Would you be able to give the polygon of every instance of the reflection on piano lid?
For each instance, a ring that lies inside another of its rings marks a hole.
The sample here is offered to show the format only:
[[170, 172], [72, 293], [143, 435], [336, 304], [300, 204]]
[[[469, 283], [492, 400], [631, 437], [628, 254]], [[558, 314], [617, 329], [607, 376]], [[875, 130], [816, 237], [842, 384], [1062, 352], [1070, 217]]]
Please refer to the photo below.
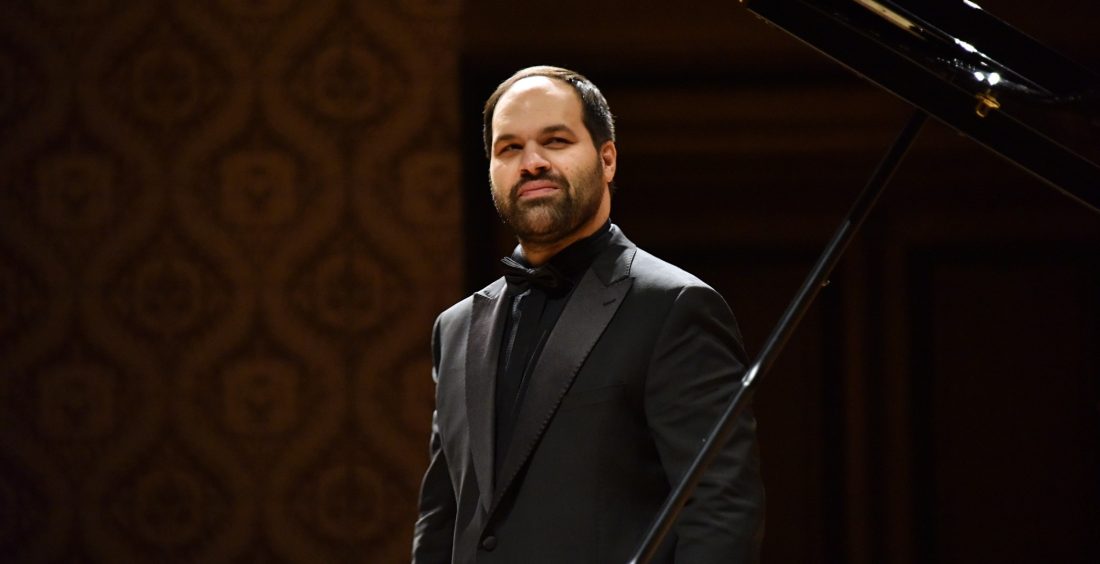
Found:
[[1100, 96], [1100, 77], [1065, 58], [1007, 24], [969, 0], [916, 0], [909, 2], [886, 0], [741, 0], [752, 11], [859, 74], [1013, 162], [1087, 206], [1100, 211]]
[[887, 0], [853, 0], [869, 11], [915, 37], [916, 46], [912, 51], [930, 68], [940, 67], [946, 72], [960, 75], [964, 80], [973, 78], [975, 88], [995, 87], [999, 90], [1010, 90], [1051, 103], [1071, 103], [1096, 98], [1100, 78], [1009, 26], [970, 1], [922, 0], [909, 10], [900, 3]]

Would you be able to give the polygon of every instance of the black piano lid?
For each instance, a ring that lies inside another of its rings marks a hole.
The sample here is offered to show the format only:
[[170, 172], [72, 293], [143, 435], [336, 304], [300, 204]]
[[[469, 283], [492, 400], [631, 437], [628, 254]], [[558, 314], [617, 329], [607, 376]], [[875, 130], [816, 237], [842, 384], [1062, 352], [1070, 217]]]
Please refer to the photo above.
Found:
[[889, 0], [742, 0], [750, 10], [874, 83], [1004, 157], [1093, 210], [1100, 211], [1100, 169], [1095, 160], [1100, 148], [1100, 77], [1066, 59], [967, 0], [923, 0], [903, 3]]

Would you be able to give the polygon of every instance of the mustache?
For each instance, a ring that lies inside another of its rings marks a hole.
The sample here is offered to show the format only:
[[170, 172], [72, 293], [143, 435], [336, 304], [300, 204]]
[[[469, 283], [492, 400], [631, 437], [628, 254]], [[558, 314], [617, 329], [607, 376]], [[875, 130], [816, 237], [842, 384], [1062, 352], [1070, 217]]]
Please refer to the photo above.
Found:
[[513, 200], [518, 199], [519, 190], [526, 184], [534, 181], [547, 180], [553, 183], [560, 189], [564, 190], [570, 186], [569, 182], [562, 176], [557, 174], [552, 173], [548, 170], [544, 170], [539, 173], [532, 175], [524, 175], [510, 188], [509, 197]]

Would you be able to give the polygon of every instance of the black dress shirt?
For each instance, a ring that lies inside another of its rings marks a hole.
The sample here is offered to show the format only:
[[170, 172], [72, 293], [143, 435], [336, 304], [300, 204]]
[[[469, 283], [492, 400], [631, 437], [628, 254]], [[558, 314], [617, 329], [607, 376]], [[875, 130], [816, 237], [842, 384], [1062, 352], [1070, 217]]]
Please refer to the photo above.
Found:
[[[498, 469], [507, 453], [515, 421], [521, 408], [531, 369], [537, 362], [543, 346], [561, 314], [573, 290], [596, 258], [607, 246], [611, 237], [610, 219], [595, 233], [572, 244], [555, 255], [547, 263], [559, 278], [558, 287], [548, 288], [536, 283], [530, 283], [509, 279], [507, 293], [511, 302], [499, 356], [495, 400], [495, 461]], [[531, 268], [518, 246], [510, 257], [524, 267]]]

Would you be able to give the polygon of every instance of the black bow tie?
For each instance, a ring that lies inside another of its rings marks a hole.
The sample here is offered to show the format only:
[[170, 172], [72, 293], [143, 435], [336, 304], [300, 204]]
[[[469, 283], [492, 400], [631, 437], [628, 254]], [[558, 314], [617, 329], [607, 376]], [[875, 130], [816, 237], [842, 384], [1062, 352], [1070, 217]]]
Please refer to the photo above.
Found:
[[507, 283], [520, 289], [525, 289], [532, 286], [547, 290], [552, 290], [567, 287], [568, 281], [560, 271], [550, 264], [545, 264], [536, 268], [529, 268], [524, 266], [510, 257], [505, 257], [501, 259], [504, 269]]

